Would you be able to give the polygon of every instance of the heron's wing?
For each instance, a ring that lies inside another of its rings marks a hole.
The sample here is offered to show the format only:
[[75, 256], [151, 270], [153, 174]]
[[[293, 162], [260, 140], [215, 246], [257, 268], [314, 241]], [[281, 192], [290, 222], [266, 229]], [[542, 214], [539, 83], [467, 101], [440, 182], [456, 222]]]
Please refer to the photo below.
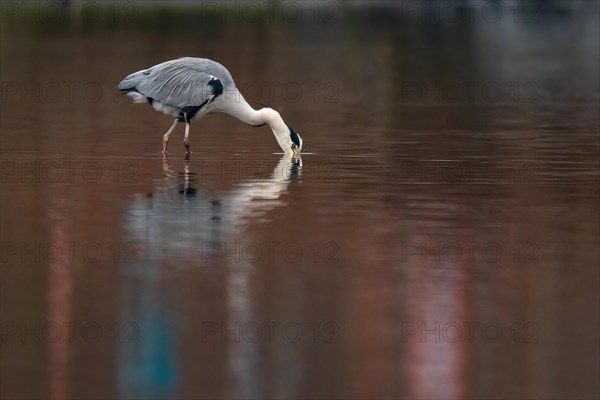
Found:
[[181, 60], [174, 60], [153, 67], [147, 70], [142, 72], [145, 76], [136, 86], [136, 90], [148, 97], [167, 105], [179, 108], [188, 107], [195, 107], [203, 105], [211, 101], [223, 92], [223, 85], [219, 79], [202, 69], [203, 66]]

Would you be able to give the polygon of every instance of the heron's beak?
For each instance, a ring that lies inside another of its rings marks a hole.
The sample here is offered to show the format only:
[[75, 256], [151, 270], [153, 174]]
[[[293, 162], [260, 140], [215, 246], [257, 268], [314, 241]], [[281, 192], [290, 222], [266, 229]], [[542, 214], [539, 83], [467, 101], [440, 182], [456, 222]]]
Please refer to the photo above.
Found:
[[299, 157], [302, 149], [302, 145], [303, 143], [301, 139], [300, 140], [299, 146], [297, 145], [292, 146], [292, 151], [294, 159], [295, 158]]
[[287, 148], [282, 148], [283, 152], [285, 157], [293, 157], [294, 155], [295, 154], [293, 149]]

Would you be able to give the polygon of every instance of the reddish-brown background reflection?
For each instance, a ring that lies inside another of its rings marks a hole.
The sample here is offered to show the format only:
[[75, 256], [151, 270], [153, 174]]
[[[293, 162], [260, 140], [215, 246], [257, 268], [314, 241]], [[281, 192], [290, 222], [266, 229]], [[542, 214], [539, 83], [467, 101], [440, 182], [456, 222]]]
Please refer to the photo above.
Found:
[[[13, 28], [2, 32], [2, 111], [0, 149], [2, 168], [1, 210], [2, 214], [2, 396], [8, 398], [534, 398], [595, 397], [598, 393], [598, 47], [588, 38], [598, 27], [581, 16], [552, 16], [549, 22], [524, 26], [511, 23], [429, 27], [344, 20], [329, 26], [225, 25], [208, 40], [202, 27], [186, 33], [191, 41], [181, 41], [182, 30], [167, 26], [163, 33], [131, 29], [39, 32]], [[160, 159], [160, 139], [170, 120], [145, 106], [128, 104], [115, 91], [115, 84], [129, 72], [181, 55], [211, 57], [225, 64], [249, 97], [254, 85], [264, 90], [252, 103], [270, 103], [304, 136], [305, 150], [301, 166], [282, 161], [268, 128], [253, 129], [223, 115], [212, 115], [192, 127], [193, 157], [186, 161], [176, 132], [168, 162]], [[497, 101], [436, 102], [435, 94], [407, 98], [408, 83], [500, 82], [503, 88], [534, 83], [537, 101], [510, 98]], [[65, 86], [101, 88], [99, 98], [78, 90], [49, 102], [48, 84]], [[267, 99], [268, 82], [299, 85], [303, 97], [293, 102], [278, 88], [273, 99]], [[282, 249], [289, 244], [303, 252], [296, 263]], [[80, 250], [102, 251], [96, 262]], [[251, 340], [256, 324], [263, 332], [259, 340]], [[303, 330], [298, 340], [290, 340], [297, 325]], [[55, 339], [52, 323], [62, 327], [60, 338]], [[60, 249], [61, 258], [44, 253]], [[343, 30], [357, 23], [357, 32]], [[217, 252], [214, 242], [227, 246]]]

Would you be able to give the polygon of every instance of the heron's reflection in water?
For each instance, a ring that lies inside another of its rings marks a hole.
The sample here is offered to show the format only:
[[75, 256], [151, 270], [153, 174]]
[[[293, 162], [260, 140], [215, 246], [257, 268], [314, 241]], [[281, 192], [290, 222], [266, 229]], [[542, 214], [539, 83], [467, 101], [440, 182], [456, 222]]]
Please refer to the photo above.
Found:
[[[163, 160], [163, 178], [157, 182], [156, 187], [151, 195], [137, 195], [127, 210], [125, 226], [128, 236], [149, 244], [148, 251], [155, 251], [164, 254], [165, 250], [187, 249], [193, 252], [201, 248], [203, 242], [229, 240], [238, 228], [263, 217], [274, 208], [287, 205], [281, 197], [286, 193], [289, 183], [300, 180], [302, 169], [302, 160], [283, 156], [268, 178], [256, 179], [248, 179], [238, 182], [233, 190], [221, 194], [208, 185], [204, 171], [195, 172], [192, 161], [185, 161], [182, 173], [176, 173], [169, 161]], [[190, 256], [190, 252], [180, 254]], [[176, 258], [178, 254], [168, 254]]]
[[[185, 160], [182, 172], [177, 172], [169, 161], [163, 159], [163, 176], [157, 180], [151, 195], [136, 195], [126, 211], [123, 236], [139, 245], [140, 255], [138, 263], [122, 264], [123, 279], [120, 308], [122, 321], [135, 321], [139, 328], [140, 344], [133, 346], [122, 343], [119, 358], [119, 389], [121, 398], [155, 396], [166, 398], [177, 396], [180, 364], [177, 360], [185, 356], [177, 352], [178, 334], [182, 333], [179, 327], [189, 324], [190, 315], [181, 315], [174, 301], [161, 287], [161, 281], [166, 272], [165, 263], [174, 263], [183, 268], [209, 267], [201, 262], [206, 243], [221, 243], [234, 247], [237, 236], [247, 224], [263, 220], [270, 210], [287, 205], [282, 196], [287, 192], [290, 182], [299, 181], [302, 173], [302, 160], [284, 156], [268, 176], [260, 179], [247, 179], [237, 183], [230, 191], [220, 192], [210, 186], [200, 168], [195, 170], [193, 161]], [[255, 309], [250, 291], [250, 279], [253, 269], [248, 263], [225, 259], [226, 263], [218, 265], [224, 268], [226, 299], [223, 321], [232, 326], [239, 321], [255, 321]], [[227, 361], [228, 379], [237, 384], [230, 387], [232, 397], [261, 397], [257, 387], [258, 355], [257, 343], [242, 342], [228, 344]]]

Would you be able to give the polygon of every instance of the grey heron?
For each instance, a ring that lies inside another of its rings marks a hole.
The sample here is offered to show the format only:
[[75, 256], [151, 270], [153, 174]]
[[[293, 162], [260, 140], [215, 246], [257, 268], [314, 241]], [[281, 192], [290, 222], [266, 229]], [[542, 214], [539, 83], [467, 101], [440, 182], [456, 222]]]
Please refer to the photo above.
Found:
[[190, 123], [201, 118], [208, 113], [219, 112], [228, 114], [247, 124], [257, 127], [269, 125], [279, 145], [286, 155], [299, 156], [303, 142], [299, 134], [285, 123], [278, 112], [270, 108], [254, 109], [249, 105], [237, 88], [230, 73], [223, 65], [209, 59], [185, 57], [164, 62], [129, 75], [118, 84], [122, 94], [126, 94], [133, 98], [134, 102], [141, 103], [147, 102], [156, 110], [175, 117], [173, 124], [163, 136], [163, 155], [167, 152], [169, 138], [178, 122], [185, 122], [184, 144], [188, 154], [190, 151]]

